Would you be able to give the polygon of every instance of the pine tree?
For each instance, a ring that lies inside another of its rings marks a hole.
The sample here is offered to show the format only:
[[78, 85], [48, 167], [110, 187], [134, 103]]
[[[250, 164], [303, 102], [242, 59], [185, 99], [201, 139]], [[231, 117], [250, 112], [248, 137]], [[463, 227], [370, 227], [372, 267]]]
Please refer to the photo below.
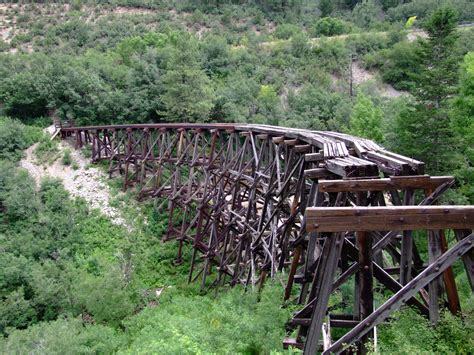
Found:
[[397, 123], [397, 132], [401, 152], [415, 157], [424, 161], [427, 165], [428, 171], [440, 173], [449, 169], [449, 155], [452, 148], [452, 131], [450, 127], [449, 108], [449, 99], [456, 93], [458, 74], [458, 58], [456, 54], [456, 43], [457, 37], [456, 30], [457, 22], [456, 15], [453, 9], [449, 7], [441, 7], [434, 12], [425, 25], [425, 29], [429, 37], [421, 46], [419, 54], [422, 64], [419, 73], [414, 75], [415, 89], [413, 93], [416, 101], [399, 116]]
[[460, 79], [459, 94], [453, 101], [453, 108], [451, 124], [455, 135], [456, 142], [456, 150], [458, 154], [456, 161], [458, 164], [455, 174], [460, 186], [458, 191], [468, 198], [470, 203], [474, 204], [474, 52], [470, 52], [465, 56]]

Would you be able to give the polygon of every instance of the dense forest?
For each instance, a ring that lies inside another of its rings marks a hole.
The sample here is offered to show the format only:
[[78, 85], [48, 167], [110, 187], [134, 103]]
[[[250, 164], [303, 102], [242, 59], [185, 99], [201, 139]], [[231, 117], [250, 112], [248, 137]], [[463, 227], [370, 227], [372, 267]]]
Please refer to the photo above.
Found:
[[[270, 0], [266, 1], [226, 0], [175, 1], [141, 0], [10, 1], [0, 6], [0, 353], [281, 353], [285, 326], [293, 307], [282, 307], [282, 289], [278, 277], [268, 282], [260, 295], [239, 287], [202, 292], [197, 285], [187, 283], [188, 258], [179, 266], [173, 266], [174, 244], [160, 242], [168, 218], [154, 208], [153, 200], [137, 205], [132, 192], [118, 194], [119, 182], [112, 180], [107, 183], [114, 192], [114, 203], [127, 221], [120, 226], [79, 198], [72, 198], [59, 179], [45, 178], [37, 186], [34, 178], [18, 165], [28, 147], [36, 144], [35, 157], [47, 165], [56, 159], [75, 168], [69, 152], [58, 153], [57, 144], [42, 131], [56, 118], [75, 120], [77, 124], [167, 122], [244, 122], [345, 132], [375, 140], [388, 149], [426, 162], [428, 174], [455, 175], [456, 187], [444, 196], [445, 203], [466, 204], [474, 203], [474, 26], [474, 1], [464, 0]], [[474, 301], [460, 264], [455, 270], [465, 317], [454, 317], [446, 312], [437, 328], [409, 307], [379, 328], [379, 352], [471, 353], [474, 348]]]

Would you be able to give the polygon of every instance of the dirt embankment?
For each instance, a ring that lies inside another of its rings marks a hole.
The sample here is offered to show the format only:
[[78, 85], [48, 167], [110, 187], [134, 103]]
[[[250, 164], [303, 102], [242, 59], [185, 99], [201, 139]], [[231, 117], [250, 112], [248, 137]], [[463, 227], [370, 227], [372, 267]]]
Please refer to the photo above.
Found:
[[[126, 226], [127, 225], [119, 210], [111, 205], [112, 198], [110, 189], [104, 182], [107, 177], [103, 171], [97, 168], [89, 166], [89, 160], [82, 155], [80, 151], [74, 150], [72, 146], [66, 141], [61, 141], [58, 145], [59, 152], [58, 156], [62, 157], [66, 149], [70, 149], [73, 163], [67, 166], [63, 164], [61, 158], [56, 159], [52, 164], [41, 164], [35, 156], [34, 152], [38, 144], [36, 144], [27, 149], [25, 156], [20, 162], [20, 166], [28, 171], [32, 175], [38, 187], [42, 178], [49, 177], [58, 178], [62, 180], [65, 188], [72, 196], [82, 198], [88, 202], [91, 208], [99, 208], [103, 214], [110, 218], [113, 223]], [[50, 133], [54, 132], [54, 127], [48, 127], [47, 130]]]

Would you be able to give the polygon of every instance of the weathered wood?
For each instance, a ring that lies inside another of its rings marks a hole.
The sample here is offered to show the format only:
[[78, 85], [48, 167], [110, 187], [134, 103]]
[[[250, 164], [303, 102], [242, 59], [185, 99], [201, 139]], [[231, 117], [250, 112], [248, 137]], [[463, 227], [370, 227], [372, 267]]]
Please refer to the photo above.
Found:
[[313, 169], [309, 169], [304, 171], [305, 178], [310, 179], [318, 179], [330, 176], [331, 174], [327, 169], [323, 168], [317, 168]]
[[465, 254], [472, 249], [474, 240], [474, 233], [466, 237], [441, 256], [432, 264], [373, 312], [371, 315], [331, 345], [331, 347], [324, 352], [324, 354], [339, 353], [343, 350], [345, 344], [351, 344], [362, 337], [377, 325], [389, 317], [392, 312], [400, 307], [405, 302], [434, 279], [444, 272], [446, 268], [454, 263], [458, 257]]
[[307, 153], [309, 154], [305, 154], [305, 161], [310, 162], [324, 161], [324, 157], [323, 153]]
[[[448, 306], [450, 310], [453, 315], [458, 315], [461, 311], [459, 295], [458, 294], [453, 269], [450, 265], [443, 274], [443, 280], [445, 285], [448, 301]], [[441, 252], [443, 253], [448, 250], [448, 245], [444, 231], [442, 230], [440, 233]]]
[[[462, 259], [465, 266], [465, 268], [468, 280], [470, 284], [472, 292], [474, 292], [474, 249], [471, 249], [470, 251], [464, 254], [463, 255]], [[455, 233], [457, 240], [460, 241], [467, 237], [472, 232], [469, 230], [456, 230]]]
[[309, 327], [304, 349], [304, 354], [314, 354], [318, 350], [322, 324], [326, 312], [333, 281], [341, 251], [344, 238], [342, 234], [338, 234], [325, 241], [325, 245], [329, 246], [323, 251], [326, 257], [325, 260], [320, 262], [319, 268], [324, 271], [321, 278], [315, 280], [319, 285], [314, 298], [316, 300], [311, 319], [311, 323]]
[[307, 228], [309, 231], [330, 232], [357, 231], [396, 230], [406, 230], [429, 229], [433, 230], [445, 228], [448, 229], [470, 229], [474, 228], [474, 206], [396, 206], [394, 207], [368, 207], [346, 208], [333, 207], [319, 208], [313, 207], [307, 209]]
[[[374, 302], [373, 295], [373, 280], [372, 257], [372, 238], [368, 232], [357, 232], [356, 237], [357, 245], [359, 253], [359, 260], [360, 268], [358, 273], [359, 283], [359, 303], [360, 301], [359, 310], [359, 320], [362, 321], [370, 315], [373, 311]], [[362, 339], [362, 343], [360, 349], [360, 353], [366, 353], [367, 351], [364, 344], [369, 338], [373, 338], [373, 333], [369, 332]]]
[[[339, 259], [329, 248], [336, 239], [315, 228], [307, 207], [315, 206], [330, 210], [327, 206], [341, 207], [359, 205], [379, 206], [412, 204], [404, 191], [410, 189], [435, 190], [420, 203], [425, 206], [434, 203], [453, 182], [452, 177], [431, 177], [423, 175], [423, 163], [385, 151], [382, 147], [368, 140], [333, 132], [321, 132], [262, 125], [210, 124], [146, 124], [79, 127], [62, 126], [61, 137], [75, 139], [77, 148], [92, 144], [92, 161], [109, 160], [109, 175], [123, 174], [124, 188], [138, 187], [139, 199], [154, 198], [158, 210], [167, 209], [169, 218], [164, 240], [177, 240], [177, 263], [182, 262], [186, 242], [192, 245], [189, 282], [200, 280], [202, 287], [240, 284], [261, 289], [267, 276], [272, 277], [280, 271], [289, 269], [285, 297], [291, 294], [295, 279], [302, 284], [297, 302], [304, 306], [289, 325], [298, 328], [298, 335], [293, 344], [301, 348], [306, 337], [309, 341], [308, 348], [322, 351], [321, 334], [323, 321], [328, 313], [327, 300], [330, 294], [357, 274], [355, 316], [348, 319], [330, 318], [328, 326], [358, 326], [357, 318], [370, 317], [370, 298], [365, 297], [370, 290], [371, 273], [388, 290], [398, 292], [403, 286], [383, 269], [382, 253], [390, 256], [401, 272], [403, 284], [422, 271], [425, 266], [408, 231], [401, 245], [398, 237], [399, 231], [411, 225], [406, 220], [425, 228], [429, 214], [432, 228], [471, 227], [458, 212], [435, 215], [430, 210], [428, 214], [389, 215], [387, 206], [379, 216], [336, 216], [344, 223], [334, 225], [345, 233], [340, 242], [345, 244]], [[422, 298], [409, 297], [407, 302], [416, 306], [423, 314], [429, 311], [424, 303], [429, 297], [423, 287], [417, 294]], [[454, 281], [447, 270], [443, 275], [451, 309], [456, 303]], [[463, 256], [471, 282], [473, 274], [473, 259], [470, 252]], [[355, 228], [366, 222], [369, 228], [380, 228], [376, 234]], [[328, 347], [330, 330], [328, 328], [324, 346]], [[342, 271], [334, 282], [335, 273], [339, 266]], [[360, 192], [364, 197], [364, 203], [357, 197]], [[448, 223], [437, 226], [437, 220]], [[441, 238], [441, 253], [445, 250]], [[395, 176], [380, 178], [382, 174]], [[367, 242], [361, 243], [364, 235]]]
[[444, 183], [454, 181], [454, 177], [448, 176], [431, 177], [427, 175], [420, 176], [410, 176], [394, 177], [378, 179], [337, 180], [322, 180], [319, 182], [321, 192], [353, 192], [376, 191], [401, 190], [408, 188], [414, 189], [433, 190]]

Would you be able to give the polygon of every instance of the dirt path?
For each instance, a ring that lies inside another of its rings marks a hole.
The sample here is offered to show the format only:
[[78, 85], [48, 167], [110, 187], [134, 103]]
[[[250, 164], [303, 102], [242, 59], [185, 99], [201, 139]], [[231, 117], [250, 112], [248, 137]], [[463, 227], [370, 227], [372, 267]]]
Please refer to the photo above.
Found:
[[[68, 166], [63, 165], [61, 158], [59, 158], [50, 165], [43, 165], [38, 162], [34, 154], [34, 151], [38, 144], [33, 145], [26, 150], [25, 158], [20, 161], [20, 166], [28, 171], [36, 181], [37, 186], [39, 186], [41, 179], [47, 176], [62, 179], [65, 188], [72, 196], [82, 198], [88, 202], [91, 208], [99, 208], [103, 214], [110, 218], [113, 223], [120, 225], [127, 226], [126, 222], [117, 208], [111, 206], [111, 193], [110, 189], [104, 182], [107, 177], [105, 173], [97, 168], [89, 166], [89, 161], [78, 151], [73, 149], [68, 142], [61, 141], [58, 146], [60, 153], [60, 157], [62, 157], [65, 149], [70, 149], [73, 162], [75, 162], [77, 169], [72, 169], [72, 164]], [[49, 132], [54, 131], [54, 128], [48, 127]]]

